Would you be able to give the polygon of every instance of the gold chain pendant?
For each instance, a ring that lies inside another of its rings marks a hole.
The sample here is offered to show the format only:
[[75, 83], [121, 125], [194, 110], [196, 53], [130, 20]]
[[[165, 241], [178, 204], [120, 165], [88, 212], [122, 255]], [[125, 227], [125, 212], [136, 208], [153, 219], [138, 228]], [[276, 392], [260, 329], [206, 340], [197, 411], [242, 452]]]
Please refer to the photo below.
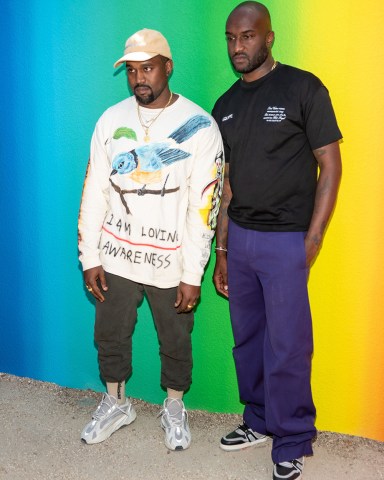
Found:
[[136, 103], [137, 107], [137, 112], [140, 123], [143, 129], [145, 134], [144, 137], [144, 142], [148, 143], [149, 141], [150, 143], [149, 129], [152, 125], [163, 112], [170, 104], [172, 100], [173, 96], [173, 94], [171, 91], [169, 99], [167, 103], [154, 118], [151, 119], [147, 125], [145, 124], [141, 115], [139, 103], [138, 102]]

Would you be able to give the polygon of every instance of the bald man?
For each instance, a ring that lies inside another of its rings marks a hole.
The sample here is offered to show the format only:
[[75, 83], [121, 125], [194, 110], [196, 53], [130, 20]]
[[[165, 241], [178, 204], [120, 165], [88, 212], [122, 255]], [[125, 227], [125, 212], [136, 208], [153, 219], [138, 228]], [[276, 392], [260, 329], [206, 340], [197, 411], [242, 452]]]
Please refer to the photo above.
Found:
[[240, 4], [230, 13], [226, 25], [228, 53], [233, 67], [241, 76], [216, 103], [212, 113], [220, 128], [224, 143], [226, 160], [224, 190], [218, 218], [214, 280], [217, 291], [228, 298], [235, 343], [233, 351], [241, 400], [245, 403], [242, 425], [221, 439], [221, 448], [230, 452], [265, 442], [268, 436], [272, 436], [273, 479], [299, 479], [302, 475], [304, 456], [312, 454], [312, 440], [315, 435], [315, 411], [310, 382], [313, 347], [312, 324], [307, 285], [309, 270], [320, 249], [326, 228], [335, 205], [341, 174], [339, 143], [341, 136], [327, 90], [319, 79], [310, 73], [280, 63], [272, 57], [272, 47], [275, 38], [268, 9], [262, 3], [249, 1]]

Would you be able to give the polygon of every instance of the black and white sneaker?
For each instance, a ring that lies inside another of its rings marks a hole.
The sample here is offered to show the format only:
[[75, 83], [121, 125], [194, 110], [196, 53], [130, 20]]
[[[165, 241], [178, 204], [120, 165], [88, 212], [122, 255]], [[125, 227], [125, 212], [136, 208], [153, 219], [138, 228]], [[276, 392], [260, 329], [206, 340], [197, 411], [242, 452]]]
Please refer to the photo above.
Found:
[[302, 474], [304, 463], [304, 457], [301, 458], [275, 464], [274, 465], [273, 476], [273, 480], [278, 480], [282, 479], [295, 480], [302, 478]]
[[267, 436], [254, 431], [247, 426], [248, 425], [244, 423], [238, 426], [234, 431], [225, 436], [221, 438], [220, 446], [223, 450], [230, 451], [234, 451], [239, 450], [259, 444], [264, 442], [267, 440]]

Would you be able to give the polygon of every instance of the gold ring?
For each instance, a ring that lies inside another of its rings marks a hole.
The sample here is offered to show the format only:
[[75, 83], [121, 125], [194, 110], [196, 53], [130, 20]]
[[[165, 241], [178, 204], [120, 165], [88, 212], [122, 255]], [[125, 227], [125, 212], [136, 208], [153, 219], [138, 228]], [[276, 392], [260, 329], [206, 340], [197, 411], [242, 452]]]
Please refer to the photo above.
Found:
[[188, 303], [187, 307], [190, 309], [194, 308], [193, 307], [193, 305], [189, 305]]
[[87, 290], [90, 292], [92, 292], [93, 291], [92, 287], [86, 286]]

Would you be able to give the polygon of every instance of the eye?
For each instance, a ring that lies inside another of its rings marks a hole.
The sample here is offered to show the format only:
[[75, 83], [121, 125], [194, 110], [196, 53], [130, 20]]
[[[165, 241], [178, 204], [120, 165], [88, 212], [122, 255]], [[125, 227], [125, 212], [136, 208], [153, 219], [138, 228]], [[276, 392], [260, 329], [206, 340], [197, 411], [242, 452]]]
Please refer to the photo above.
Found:
[[147, 66], [149, 67], [144, 67], [144, 71], [146, 72], [150, 72], [152, 69], [152, 67], [151, 67]]
[[226, 40], [229, 44], [229, 42], [233, 42], [235, 39], [235, 37], [233, 36], [228, 35], [226, 36]]
[[127, 67], [126, 70], [128, 74], [134, 73], [134, 69], [130, 67]]

